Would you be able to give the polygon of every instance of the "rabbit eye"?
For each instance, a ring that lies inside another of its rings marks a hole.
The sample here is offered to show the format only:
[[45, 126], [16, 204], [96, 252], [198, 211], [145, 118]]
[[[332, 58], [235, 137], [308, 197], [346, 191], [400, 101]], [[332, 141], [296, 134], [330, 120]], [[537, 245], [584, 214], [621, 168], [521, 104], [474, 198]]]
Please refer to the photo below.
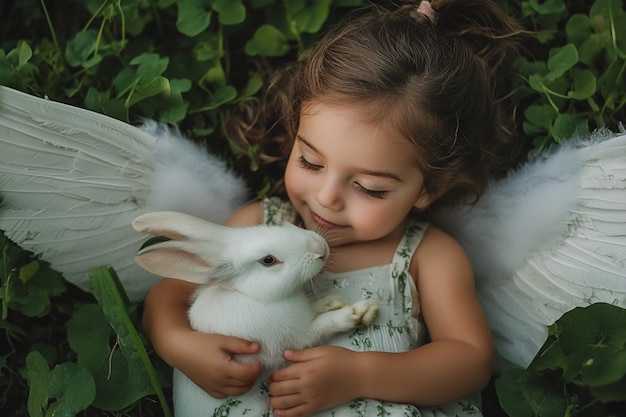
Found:
[[277, 258], [272, 255], [267, 255], [257, 261], [264, 266], [269, 267], [274, 265], [280, 262]]

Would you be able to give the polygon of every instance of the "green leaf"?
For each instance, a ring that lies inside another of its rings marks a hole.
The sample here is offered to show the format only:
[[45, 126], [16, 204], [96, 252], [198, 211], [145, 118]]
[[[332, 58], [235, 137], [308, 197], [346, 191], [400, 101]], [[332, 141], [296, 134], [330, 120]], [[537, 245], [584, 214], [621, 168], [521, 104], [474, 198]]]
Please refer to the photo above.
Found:
[[204, 111], [216, 109], [220, 106], [233, 100], [237, 97], [237, 90], [232, 86], [225, 86], [219, 88], [210, 98], [207, 104], [200, 109], [195, 111]]
[[534, 10], [540, 14], [556, 14], [565, 11], [566, 7], [565, 3], [561, 0], [530, 0], [528, 3]]
[[46, 314], [51, 308], [50, 298], [65, 292], [65, 282], [60, 273], [51, 269], [48, 263], [34, 259], [34, 255], [27, 253], [0, 234], [0, 245], [2, 252], [0, 259], [0, 271], [3, 275], [2, 286], [2, 317], [6, 320], [9, 310], [15, 310], [29, 317], [40, 317]]
[[166, 109], [159, 112], [160, 118], [163, 122], [170, 123], [180, 123], [184, 119], [188, 112], [189, 103], [182, 103], [177, 106], [171, 106]]
[[39, 263], [36, 259], [19, 268], [19, 278], [24, 284], [28, 284], [28, 283], [35, 275], [39, 269]]
[[591, 394], [598, 400], [602, 402], [620, 402], [626, 405], [626, 376], [620, 380], [614, 383], [598, 386], [591, 386], [590, 389]]
[[223, 54], [220, 50], [220, 40], [218, 34], [210, 33], [205, 33], [201, 37], [195, 44], [192, 51], [195, 59], [200, 62], [216, 60], [221, 58], [220, 54]]
[[560, 77], [567, 71], [575, 65], [579, 60], [578, 52], [576, 46], [570, 43], [561, 48], [550, 50], [550, 57], [548, 61], [548, 67], [550, 70], [550, 78], [555, 79]]
[[284, 56], [290, 49], [287, 39], [284, 34], [275, 27], [268, 24], [264, 24], [257, 29], [254, 34], [252, 39], [245, 44], [245, 53], [250, 56], [262, 55], [263, 56]]
[[135, 85], [139, 82], [140, 78], [136, 73], [136, 67], [132, 66], [128, 66], [124, 68], [113, 78], [112, 83], [118, 98], [121, 98], [125, 94]]
[[244, 89], [239, 92], [239, 97], [249, 97], [255, 95], [263, 86], [263, 81], [261, 77], [257, 76], [253, 76], [248, 79], [247, 84]]
[[568, 380], [582, 384], [595, 386], [611, 384], [616, 382], [626, 375], [626, 321], [626, 309], [604, 303], [596, 303], [584, 308], [578, 307], [563, 315], [554, 325], [559, 335], [558, 341], [567, 360], [564, 370], [564, 377]]
[[144, 53], [137, 56], [130, 61], [130, 65], [137, 65], [136, 75], [140, 77], [151, 78], [151, 79], [162, 75], [168, 67], [169, 61], [168, 57], [161, 58], [158, 54], [152, 53]]
[[581, 133], [586, 131], [586, 119], [580, 115], [564, 113], [557, 116], [550, 131], [551, 135], [557, 143], [565, 141], [575, 136], [577, 132]]
[[624, 78], [624, 73], [626, 70], [626, 61], [615, 60], [610, 64], [606, 70], [597, 81], [597, 87], [600, 93], [605, 100], [605, 106], [609, 109], [616, 109], [615, 100], [619, 97], [626, 98], [626, 81]]
[[293, 0], [286, 3], [291, 3], [289, 6], [292, 11], [292, 15], [297, 27], [301, 32], [314, 33], [318, 32], [326, 21], [328, 17], [332, 0], [319, 0], [308, 4], [300, 1], [294, 2]]
[[52, 372], [49, 382], [49, 395], [58, 399], [59, 405], [54, 412], [54, 417], [74, 417], [78, 411], [86, 409], [92, 402], [95, 396], [95, 385], [92, 377], [89, 372], [77, 364], [71, 363], [64, 363], [56, 366]]
[[179, 31], [185, 35], [192, 37], [196, 36], [208, 28], [210, 24], [212, 15], [211, 0], [178, 0], [178, 16], [176, 24]]
[[17, 46], [16, 49], [18, 53], [18, 68], [23, 66], [27, 64], [31, 59], [33, 54], [31, 48], [26, 41], [20, 41]]
[[558, 384], [554, 384], [550, 379], [532, 371], [521, 369], [509, 369], [504, 371], [495, 383], [497, 394], [502, 407], [509, 417], [564, 417], [568, 402]]
[[160, 384], [141, 339], [127, 311], [128, 299], [118, 278], [113, 270], [105, 267], [97, 267], [90, 270], [90, 281], [94, 295], [98, 301], [103, 313], [110, 325], [115, 331], [122, 355], [116, 355], [122, 363], [127, 364], [127, 374], [128, 387], [137, 399], [151, 393], [157, 393], [163, 411], [166, 416], [172, 416]]
[[544, 84], [546, 81], [546, 77], [542, 75], [538, 74], [533, 74], [528, 77], [529, 86], [535, 91], [541, 93], [545, 93], [545, 88]]
[[595, 94], [596, 90], [596, 79], [594, 74], [589, 70], [585, 69], [573, 68], [572, 73], [573, 89], [569, 95], [574, 99], [581, 100], [585, 100]]
[[221, 62], [219, 60], [215, 60], [211, 66], [207, 70], [204, 76], [204, 81], [215, 84], [218, 86], [224, 86], [227, 82], [227, 77]]
[[121, 351], [111, 340], [115, 340], [115, 334], [102, 312], [102, 308], [96, 304], [86, 304], [79, 308], [67, 325], [68, 341], [71, 347], [78, 355], [78, 362], [89, 371], [95, 382], [96, 388], [96, 396], [93, 402], [94, 406], [106, 410], [119, 410], [128, 406], [151, 391], [145, 389], [145, 383], [140, 372], [135, 371]]
[[183, 100], [182, 93], [190, 90], [192, 85], [189, 79], [172, 79], [170, 82], [170, 95], [160, 102], [164, 105], [164, 109], [160, 110], [159, 113], [161, 120], [165, 122], [178, 123], [182, 121], [187, 114], [189, 103]]
[[606, 44], [605, 48], [614, 56], [616, 55], [622, 58], [626, 58], [626, 31], [622, 29], [626, 26], [626, 13], [623, 0], [596, 0], [590, 8], [590, 19], [593, 29], [598, 33], [606, 34]]
[[551, 106], [547, 105], [530, 105], [524, 113], [526, 120], [532, 125], [538, 128], [542, 131], [549, 131], [552, 125], [554, 120], [557, 116], [556, 112]]
[[242, 23], [245, 19], [246, 15], [246, 11], [245, 7], [240, 0], [217, 0], [213, 5], [213, 9], [218, 13], [218, 17], [221, 24], [228, 25], [232, 25]]
[[590, 21], [588, 16], [583, 14], [576, 14], [571, 16], [567, 23], [565, 27], [565, 31], [570, 41], [578, 45], [583, 41], [587, 39], [591, 36], [591, 26]]
[[158, 77], [138, 83], [127, 101], [129, 107], [147, 98], [162, 94], [168, 95], [170, 91], [169, 79], [159, 76]]
[[89, 57], [95, 50], [98, 33], [94, 30], [85, 30], [77, 33], [75, 37], [67, 44], [65, 55], [68, 62], [71, 66], [76, 67], [82, 66], [87, 61]]
[[42, 417], [47, 408], [48, 400], [48, 386], [51, 376], [49, 366], [47, 362], [39, 352], [30, 352], [26, 358], [26, 366], [25, 371], [29, 386], [28, 405], [28, 412], [30, 417]]
[[[109, 340], [113, 333], [111, 328], [105, 318], [99, 305], [95, 304], [84, 304], [79, 307], [66, 325], [67, 331], [67, 340], [72, 350], [78, 354], [78, 362], [91, 372], [96, 378], [102, 369], [106, 370], [102, 374], [108, 374], [108, 360], [111, 354], [111, 349], [109, 345]], [[98, 377], [95, 381], [99, 382]]]

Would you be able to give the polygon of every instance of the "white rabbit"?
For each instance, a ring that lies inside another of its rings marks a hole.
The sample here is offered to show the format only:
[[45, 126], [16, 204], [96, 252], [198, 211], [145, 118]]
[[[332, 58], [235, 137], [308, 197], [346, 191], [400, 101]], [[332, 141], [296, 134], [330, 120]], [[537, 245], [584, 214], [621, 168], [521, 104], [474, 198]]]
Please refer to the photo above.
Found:
[[175, 414], [179, 417], [189, 417], [225, 414], [240, 405], [242, 409], [228, 415], [250, 414], [250, 410], [267, 410], [269, 406], [259, 387], [271, 373], [285, 365], [283, 355], [284, 349], [299, 349], [312, 346], [331, 335], [353, 329], [359, 325], [372, 323], [378, 315], [379, 305], [376, 300], [362, 300], [350, 305], [337, 297], [326, 297], [313, 303], [306, 296], [304, 287], [321, 269], [329, 256], [329, 249], [325, 240], [318, 234], [287, 223], [281, 226], [260, 225], [251, 227], [235, 228], [218, 225], [179, 212], [154, 212], [139, 216], [132, 222], [135, 230], [172, 239], [151, 245], [139, 251], [136, 257], [137, 264], [157, 275], [177, 278], [203, 285], [196, 291], [189, 313], [191, 327], [197, 331], [234, 336], [261, 343], [259, 354], [235, 359], [248, 363], [258, 358], [264, 370], [253, 388], [242, 396], [223, 399], [215, 399], [198, 387], [181, 372], [175, 369], [173, 391]]

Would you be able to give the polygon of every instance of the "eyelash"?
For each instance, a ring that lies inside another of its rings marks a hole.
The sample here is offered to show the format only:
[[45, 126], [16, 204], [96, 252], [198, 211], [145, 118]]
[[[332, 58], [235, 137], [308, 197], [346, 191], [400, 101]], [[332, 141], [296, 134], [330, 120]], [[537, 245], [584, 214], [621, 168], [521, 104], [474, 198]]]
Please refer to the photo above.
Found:
[[380, 199], [384, 199], [388, 192], [386, 191], [378, 191], [370, 190], [361, 186], [360, 184], [356, 184], [355, 186], [357, 187], [357, 191], [369, 198]]
[[313, 164], [309, 162], [302, 156], [300, 156], [298, 160], [299, 166], [305, 169], [314, 170], [319, 170], [321, 167], [318, 165]]
[[[370, 190], [364, 187], [357, 183], [355, 183], [356, 190], [360, 193], [369, 198], [379, 199], [383, 199], [387, 195], [388, 191], [378, 191]], [[309, 162], [301, 155], [298, 160], [299, 166], [305, 169], [316, 171], [322, 168], [318, 165], [313, 164]]]

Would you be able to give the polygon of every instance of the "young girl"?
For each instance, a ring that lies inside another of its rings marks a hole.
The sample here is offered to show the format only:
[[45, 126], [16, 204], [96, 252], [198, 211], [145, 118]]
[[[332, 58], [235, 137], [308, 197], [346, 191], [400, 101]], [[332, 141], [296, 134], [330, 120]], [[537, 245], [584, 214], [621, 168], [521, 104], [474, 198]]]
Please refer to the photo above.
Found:
[[[505, 167], [514, 147], [509, 146], [496, 92], [497, 75], [512, 50], [520, 28], [496, 6], [487, 0], [435, 0], [371, 7], [348, 18], [326, 35], [306, 57], [287, 69], [268, 95], [278, 107], [284, 135], [276, 133], [267, 148], [285, 153], [284, 186], [288, 200], [274, 198], [248, 205], [235, 212], [226, 224], [236, 226], [288, 221], [323, 234], [331, 248], [330, 261], [311, 287], [312, 297], [337, 294], [352, 302], [365, 297], [380, 300], [381, 313], [375, 324], [332, 338], [327, 345], [283, 354], [291, 364], [273, 374], [268, 383], [268, 410], [247, 410], [244, 403], [229, 415], [267, 415], [270, 409], [278, 416], [340, 415], [359, 416], [460, 416], [481, 414], [474, 404], [464, 399], [481, 390], [490, 379], [493, 349], [488, 325], [475, 293], [472, 266], [456, 240], [426, 221], [435, 209], [477, 199], [489, 179]], [[194, 285], [173, 279], [163, 279], [146, 298], [144, 326], [158, 353], [170, 364], [184, 372], [208, 393], [218, 398], [246, 393], [260, 372], [261, 364], [244, 365], [233, 360], [233, 355], [253, 353], [261, 348], [257, 343], [214, 334], [192, 332], [185, 316]]]

